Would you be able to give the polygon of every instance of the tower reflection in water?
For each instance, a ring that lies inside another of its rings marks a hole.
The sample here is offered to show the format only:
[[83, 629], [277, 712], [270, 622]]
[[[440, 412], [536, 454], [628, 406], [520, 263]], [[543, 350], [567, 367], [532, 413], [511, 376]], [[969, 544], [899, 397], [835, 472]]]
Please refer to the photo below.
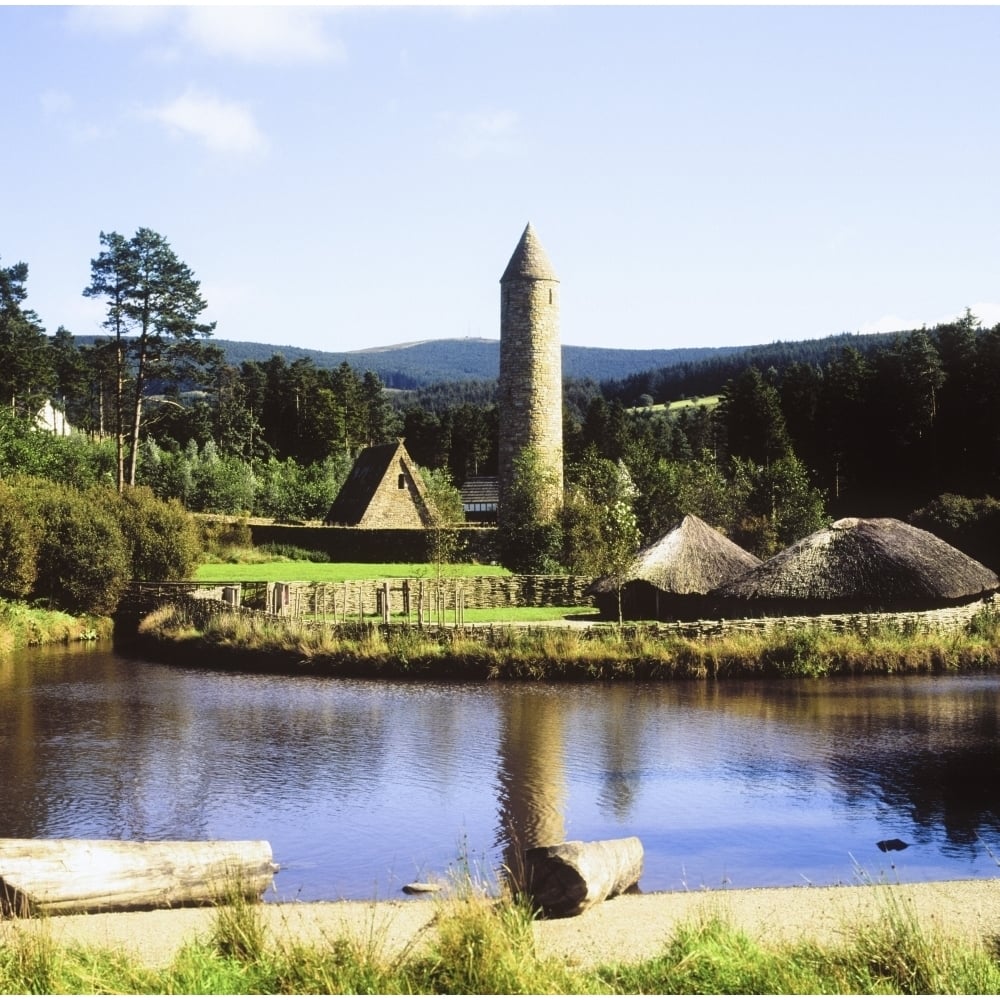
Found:
[[564, 763], [564, 715], [558, 698], [545, 696], [529, 689], [511, 692], [502, 702], [502, 718], [500, 728], [498, 783], [499, 821], [496, 844], [502, 849], [502, 861], [507, 879], [514, 886], [523, 885], [523, 853], [527, 848], [560, 843], [566, 839], [564, 814], [567, 796]]

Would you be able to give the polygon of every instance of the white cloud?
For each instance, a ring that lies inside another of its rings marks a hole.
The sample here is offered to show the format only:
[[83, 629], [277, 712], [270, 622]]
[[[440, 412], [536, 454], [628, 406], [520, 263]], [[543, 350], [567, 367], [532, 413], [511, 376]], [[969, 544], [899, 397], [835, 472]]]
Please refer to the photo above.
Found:
[[[964, 316], [965, 310], [964, 306], [946, 315], [931, 319], [918, 320], [893, 314], [888, 314], [876, 320], [863, 324], [857, 331], [862, 334], [890, 333], [920, 329], [925, 326], [929, 329], [940, 324], [951, 323]], [[983, 328], [988, 328], [1000, 323], [1000, 303], [979, 302], [969, 306], [973, 315], [979, 319]]]
[[170, 16], [170, 8], [133, 4], [124, 4], [109, 6], [95, 6], [83, 5], [71, 7], [67, 12], [67, 21], [72, 28], [101, 34], [136, 35], [144, 33], [165, 23]]
[[184, 8], [181, 32], [186, 39], [212, 55], [236, 57], [248, 62], [278, 63], [335, 61], [344, 58], [343, 42], [328, 36], [326, 24], [327, 12], [313, 8], [196, 6]]
[[519, 146], [518, 128], [519, 118], [515, 112], [508, 110], [455, 114], [448, 111], [437, 116], [449, 132], [444, 144], [448, 150], [464, 159], [475, 159], [494, 154], [507, 155], [516, 151]]
[[226, 101], [190, 88], [178, 98], [159, 107], [143, 111], [144, 117], [158, 121], [172, 129], [201, 140], [210, 149], [217, 152], [253, 153], [266, 150], [267, 142], [246, 105]]
[[72, 95], [64, 91], [48, 89], [40, 95], [39, 100], [43, 113], [47, 115], [61, 115], [70, 113], [74, 109], [75, 103]]
[[150, 36], [153, 47], [147, 52], [161, 62], [177, 60], [184, 49], [195, 49], [215, 57], [234, 58], [253, 63], [283, 64], [337, 61], [344, 58], [345, 50], [341, 40], [331, 36], [328, 29], [329, 11], [318, 7], [248, 6], [180, 6], [157, 7], [125, 4], [120, 6], [83, 6], [71, 8], [67, 16], [71, 28], [101, 35]]
[[918, 329], [923, 325], [920, 321], [903, 318], [894, 314], [887, 314], [876, 320], [862, 324], [857, 332], [861, 334], [888, 333]]
[[[981, 321], [981, 325], [985, 328], [996, 326], [1000, 321], [1000, 303], [981, 302], [970, 305], [971, 312]], [[964, 314], [964, 311], [958, 315]]]

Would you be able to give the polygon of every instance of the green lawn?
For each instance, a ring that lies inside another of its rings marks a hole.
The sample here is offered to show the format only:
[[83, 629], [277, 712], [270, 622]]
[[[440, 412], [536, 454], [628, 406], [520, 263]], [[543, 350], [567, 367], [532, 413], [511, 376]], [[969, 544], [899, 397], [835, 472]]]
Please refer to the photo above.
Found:
[[720, 395], [710, 395], [688, 399], [684, 399], [662, 404], [655, 404], [651, 406], [638, 406], [627, 408], [631, 412], [642, 412], [646, 411], [657, 412], [668, 411], [673, 412], [683, 409], [702, 406], [712, 409], [719, 404]]
[[[198, 567], [194, 578], [207, 583], [221, 583], [251, 581], [284, 582], [314, 582], [321, 583], [394, 578], [417, 578], [434, 579], [437, 575], [436, 567], [423, 563], [387, 563], [383, 564], [365, 563], [321, 563], [306, 561], [278, 561], [252, 564], [220, 563], [204, 564]], [[509, 575], [507, 570], [499, 566], [460, 564], [443, 567], [441, 575], [448, 578]]]

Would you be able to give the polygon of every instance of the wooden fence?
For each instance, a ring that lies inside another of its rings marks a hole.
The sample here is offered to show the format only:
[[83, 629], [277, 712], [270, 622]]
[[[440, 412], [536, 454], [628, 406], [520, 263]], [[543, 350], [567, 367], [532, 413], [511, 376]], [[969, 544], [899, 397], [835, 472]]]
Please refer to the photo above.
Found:
[[[438, 580], [424, 579], [351, 581], [347, 583], [236, 583], [205, 586], [195, 583], [133, 584], [127, 604], [149, 610], [165, 602], [183, 603], [191, 609], [200, 606], [201, 615], [227, 609], [250, 615], [301, 619], [321, 624], [345, 624], [378, 618], [387, 625], [391, 619], [411, 625], [503, 629], [509, 626], [466, 625], [463, 612], [468, 608], [536, 607], [585, 607], [590, 601], [584, 592], [590, 581], [584, 578], [512, 576]], [[959, 606], [925, 611], [837, 614], [658, 622], [625, 625], [622, 632], [664, 637], [707, 638], [774, 632], [792, 632], [821, 628], [829, 631], [867, 635], [887, 628], [910, 635], [962, 632], [981, 613], [1000, 614], [1000, 594]], [[604, 634], [611, 625], [610, 621], [583, 626], [584, 633]]]

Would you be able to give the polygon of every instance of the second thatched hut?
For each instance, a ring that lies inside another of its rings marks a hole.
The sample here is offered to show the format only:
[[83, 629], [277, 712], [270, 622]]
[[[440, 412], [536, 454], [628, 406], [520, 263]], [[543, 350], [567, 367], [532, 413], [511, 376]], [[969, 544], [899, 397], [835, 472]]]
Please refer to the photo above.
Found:
[[1000, 581], [994, 572], [929, 532], [892, 518], [845, 518], [802, 539], [743, 576], [722, 585], [716, 595], [725, 601], [726, 614], [748, 616], [763, 614], [805, 614], [864, 611], [917, 611], [969, 603], [998, 589]]
[[[693, 619], [712, 613], [713, 608], [706, 595], [761, 564], [761, 560], [744, 550], [694, 515], [687, 515], [680, 523], [654, 543], [640, 551], [626, 576], [622, 591], [622, 615], [629, 619]], [[618, 618], [618, 598], [616, 582], [610, 577], [602, 577], [589, 588], [603, 617]]]

